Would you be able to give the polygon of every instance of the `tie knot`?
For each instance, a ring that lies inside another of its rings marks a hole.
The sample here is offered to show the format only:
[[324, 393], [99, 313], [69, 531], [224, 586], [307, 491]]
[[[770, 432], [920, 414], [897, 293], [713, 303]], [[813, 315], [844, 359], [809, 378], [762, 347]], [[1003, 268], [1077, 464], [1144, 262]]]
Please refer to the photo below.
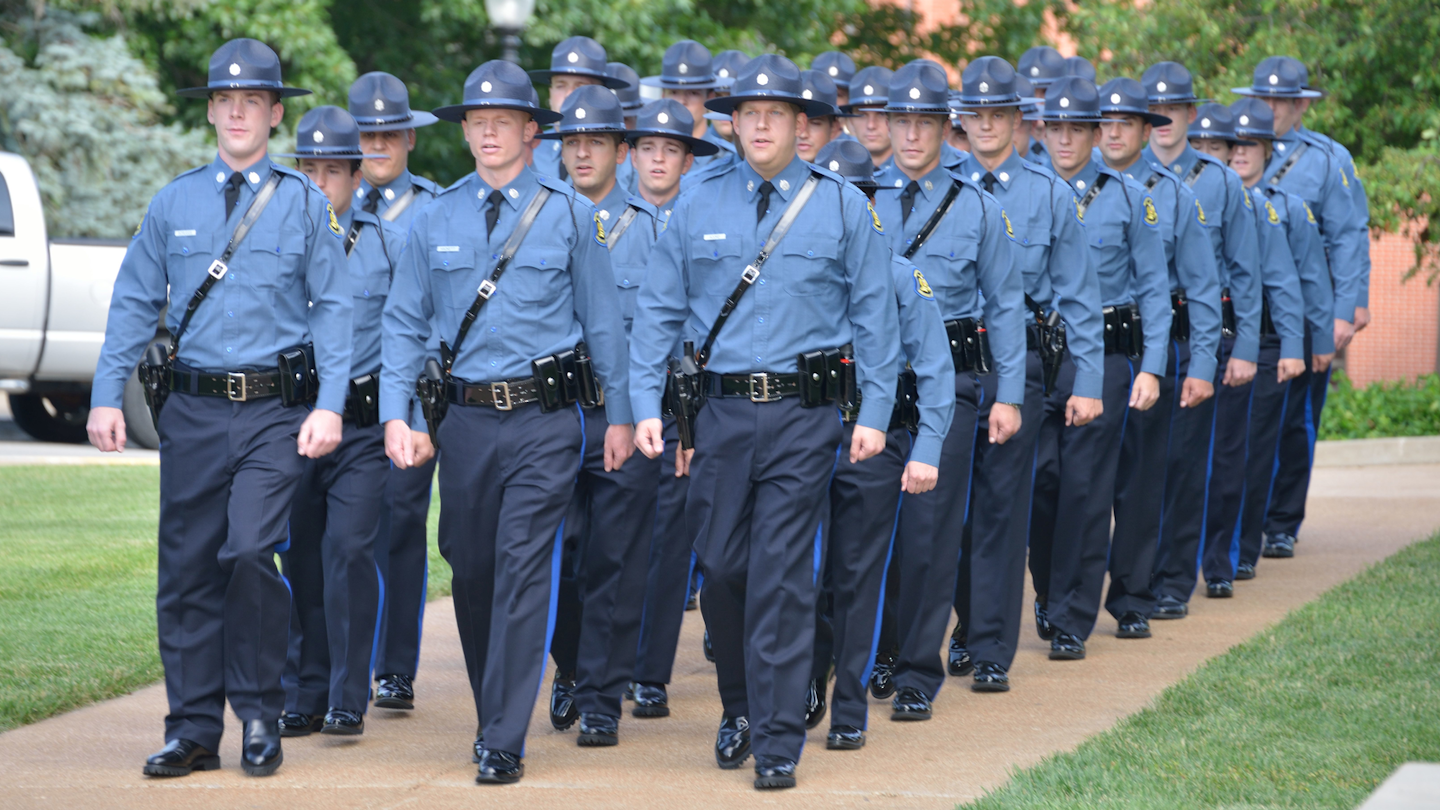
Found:
[[997, 179], [994, 174], [990, 172], [986, 172], [982, 179], [983, 184], [987, 192], [992, 191]]
[[236, 189], [240, 188], [244, 182], [243, 176], [238, 172], [233, 172], [228, 179], [227, 184], [229, 187]]
[[918, 193], [919, 189], [918, 181], [912, 180], [905, 186], [904, 192], [913, 196], [914, 194]]
[[774, 185], [769, 181], [764, 181], [759, 188], [759, 193], [762, 195], [768, 195], [774, 191]]
[[500, 190], [496, 189], [489, 194], [486, 201], [492, 206], [498, 208], [503, 203], [504, 197]]

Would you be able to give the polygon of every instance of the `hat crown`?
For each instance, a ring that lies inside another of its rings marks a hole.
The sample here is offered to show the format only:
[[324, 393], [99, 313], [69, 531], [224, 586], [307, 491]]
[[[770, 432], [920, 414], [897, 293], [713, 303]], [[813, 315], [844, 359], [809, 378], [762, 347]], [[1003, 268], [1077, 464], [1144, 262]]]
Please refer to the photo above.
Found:
[[1027, 78], [1037, 86], [1046, 86], [1065, 74], [1065, 58], [1055, 48], [1048, 46], [1036, 46], [1026, 51], [1020, 58], [1018, 64], [1018, 72]]
[[762, 54], [749, 62], [742, 71], [732, 87], [731, 94], [735, 96], [776, 96], [782, 98], [803, 99], [803, 84], [798, 67], [788, 59], [777, 54]]
[[711, 53], [704, 45], [692, 40], [681, 40], [668, 47], [663, 55], [661, 76], [663, 81], [682, 84], [687, 83], [696, 84], [713, 82], [715, 78]]
[[1147, 69], [1142, 76], [1141, 81], [1147, 93], [1147, 100], [1151, 102], [1194, 100], [1193, 80], [1188, 70], [1177, 62], [1159, 62]]
[[562, 118], [556, 129], [561, 132], [612, 130], [624, 130], [623, 110], [619, 99], [613, 91], [598, 85], [584, 85], [569, 94], [562, 105]]
[[1230, 106], [1230, 112], [1235, 117], [1237, 134], [1250, 137], [1274, 138], [1274, 122], [1273, 113], [1268, 104], [1257, 98], [1243, 97]]
[[750, 57], [742, 51], [734, 50], [727, 50], [713, 56], [712, 67], [717, 78], [731, 83], [736, 79], [746, 63], [750, 62]]
[[351, 85], [348, 95], [349, 113], [357, 119], [402, 120], [411, 117], [408, 90], [402, 81], [390, 74], [376, 71], [362, 75]]
[[638, 74], [634, 69], [623, 63], [611, 62], [606, 65], [605, 72], [607, 76], [627, 82], [628, 86], [614, 90], [615, 94], [626, 109], [637, 108], [644, 103], [639, 89], [640, 81]]
[[844, 53], [837, 51], [829, 51], [822, 53], [815, 57], [810, 66], [812, 70], [821, 71], [834, 80], [837, 86], [848, 83], [856, 72], [856, 66], [852, 58]]
[[887, 110], [903, 111], [910, 109], [935, 109], [948, 112], [949, 102], [949, 90], [947, 77], [942, 69], [929, 60], [916, 60], [896, 71], [889, 86]]
[[359, 157], [360, 151], [360, 131], [355, 119], [349, 112], [337, 106], [325, 105], [309, 110], [299, 121], [296, 132], [297, 152], [307, 156], [324, 157], [330, 154]]
[[246, 88], [264, 89], [269, 88], [279, 89], [282, 85], [281, 64], [275, 52], [262, 42], [249, 38], [237, 38], [227, 42], [213, 53], [208, 66], [208, 81], [211, 86], [225, 85], [239, 89]]
[[1106, 82], [1098, 91], [1101, 111], [1111, 112], [1144, 113], [1148, 111], [1148, 101], [1145, 89], [1135, 78], [1119, 77]]
[[1012, 102], [1020, 98], [1016, 89], [1016, 71], [1005, 59], [995, 56], [983, 56], [969, 63], [962, 75], [962, 99], [967, 102], [973, 102], [978, 104]]
[[1083, 77], [1075, 76], [1067, 76], [1057, 80], [1047, 91], [1044, 107], [1044, 117], [1059, 119], [1094, 119], [1099, 117], [1100, 107], [1099, 93], [1093, 82]]
[[802, 96], [810, 100], [819, 101], [835, 107], [838, 96], [836, 84], [824, 71], [813, 69], [801, 71], [802, 91]]
[[1234, 138], [1235, 134], [1234, 117], [1230, 109], [1224, 105], [1216, 103], [1206, 103], [1197, 108], [1196, 120], [1189, 125], [1189, 134], [1217, 138]]
[[882, 66], [871, 66], [859, 70], [852, 78], [850, 84], [850, 105], [872, 104], [884, 104], [888, 96], [888, 88], [894, 77], [894, 72]]
[[848, 139], [838, 139], [830, 142], [817, 153], [814, 164], [838, 174], [851, 183], [873, 182], [874, 166], [868, 151], [856, 141]]
[[687, 108], [674, 99], [662, 99], [647, 103], [637, 114], [636, 130], [669, 131], [681, 136], [691, 136], [694, 128], [694, 118]]
[[466, 104], [478, 101], [505, 101], [525, 103], [532, 102], [538, 107], [538, 96], [535, 92], [528, 75], [518, 66], [503, 60], [492, 60], [482, 64], [470, 73], [464, 85], [464, 96]]
[[1065, 67], [1066, 75], [1082, 77], [1094, 82], [1097, 76], [1096, 69], [1090, 61], [1080, 56], [1072, 56], [1065, 59]]
[[605, 48], [592, 38], [584, 36], [573, 36], [562, 41], [552, 50], [550, 70], [554, 72], [575, 73], [585, 75], [604, 75], [607, 59]]
[[1253, 75], [1252, 90], [1269, 94], [1294, 94], [1303, 89], [1309, 74], [1297, 60], [1282, 56], [1265, 58], [1257, 66]]

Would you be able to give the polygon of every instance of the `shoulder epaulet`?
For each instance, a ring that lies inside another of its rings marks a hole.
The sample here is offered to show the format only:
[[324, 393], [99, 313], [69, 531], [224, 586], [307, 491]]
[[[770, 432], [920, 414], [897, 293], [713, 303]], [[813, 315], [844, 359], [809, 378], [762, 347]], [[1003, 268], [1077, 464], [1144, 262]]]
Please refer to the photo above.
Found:
[[567, 183], [559, 179], [536, 173], [535, 178], [538, 183], [554, 192], [558, 192], [572, 198], [576, 195], [575, 189]]
[[823, 178], [832, 180], [841, 186], [842, 188], [848, 185], [844, 177], [828, 169], [815, 164], [807, 163], [807, 168], [813, 173]]
[[271, 166], [272, 171], [274, 171], [309, 182], [309, 177], [297, 169], [286, 166], [272, 161]]
[[1223, 161], [1208, 153], [1196, 150], [1199, 159], [1225, 168], [1226, 164]]
[[467, 183], [471, 173], [465, 174], [451, 184], [436, 192], [437, 197], [442, 196], [462, 187]]
[[983, 186], [977, 181], [973, 180], [967, 175], [952, 170], [947, 173], [955, 180], [963, 185], [973, 188], [983, 193]]
[[434, 195], [438, 195], [442, 190], [442, 187], [434, 181], [422, 176], [412, 174], [412, 183], [416, 186]]
[[1337, 142], [1319, 133], [1306, 129], [1298, 131], [1299, 138], [1306, 143], [1312, 146], [1321, 148], [1329, 152], [1335, 151], [1334, 147], [1338, 146]]
[[209, 169], [211, 164], [205, 164], [207, 165], [198, 166], [183, 172], [175, 177], [172, 181], [180, 179]]
[[1047, 179], [1059, 177], [1050, 168], [1022, 159], [1021, 166], [1025, 169]]

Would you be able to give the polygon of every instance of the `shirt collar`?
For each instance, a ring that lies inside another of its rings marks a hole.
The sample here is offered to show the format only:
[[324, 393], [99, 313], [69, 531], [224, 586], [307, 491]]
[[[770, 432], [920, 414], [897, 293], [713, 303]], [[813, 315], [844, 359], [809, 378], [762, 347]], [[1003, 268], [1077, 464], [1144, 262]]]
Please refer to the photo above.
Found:
[[611, 220], [616, 219], [624, 210], [629, 191], [617, 180], [609, 193], [599, 202], [594, 205], [598, 210], [610, 213], [608, 218], [602, 214], [602, 221], [607, 222], [607, 229]]
[[[938, 195], [943, 194], [951, 181], [950, 176], [951, 169], [946, 168], [943, 164], [916, 180], [923, 198], [928, 201]], [[891, 173], [894, 178], [891, 184], [897, 190], [903, 190], [912, 179], [896, 166]]]
[[[1024, 160], [1013, 149], [1006, 160], [993, 172], [1000, 186], [1008, 190], [1023, 169]], [[957, 173], [962, 174], [978, 184], [982, 182], [987, 170], [973, 154], [967, 156], [957, 169]]]
[[379, 188], [382, 198], [388, 203], [392, 203], [412, 187], [413, 183], [413, 175], [406, 169], [397, 178], [389, 183], [376, 187], [363, 180], [355, 195], [357, 201], [362, 201], [372, 188]]
[[[797, 192], [809, 173], [808, 165], [797, 156], [770, 181], [782, 200], [788, 202], [793, 194]], [[746, 160], [739, 168], [740, 177], [745, 181], [745, 198], [747, 202], [757, 201], [760, 188], [765, 181]]]
[[[269, 177], [272, 170], [272, 164], [267, 154], [240, 173], [252, 192], [257, 192], [260, 187]], [[217, 191], [222, 191], [234, 170], [224, 162], [218, 153], [209, 170], [209, 175], [214, 184]]]
[[1081, 197], [1092, 188], [1101, 171], [1100, 164], [1092, 158], [1081, 168], [1079, 172], [1070, 179], [1070, 184]]
[[1276, 154], [1283, 156], [1292, 151], [1302, 140], [1302, 136], [1298, 127], [1294, 127], [1284, 135], [1276, 137], [1274, 143]]
[[[538, 185], [535, 175], [528, 166], [522, 165], [520, 173], [509, 183], [501, 187], [502, 196], [509, 204], [512, 209], [519, 210], [523, 202], [528, 201], [531, 194]], [[487, 199], [493, 189], [481, 179], [477, 173], [471, 173], [469, 177], [470, 187], [474, 192], [472, 200], [478, 210], [483, 210]]]

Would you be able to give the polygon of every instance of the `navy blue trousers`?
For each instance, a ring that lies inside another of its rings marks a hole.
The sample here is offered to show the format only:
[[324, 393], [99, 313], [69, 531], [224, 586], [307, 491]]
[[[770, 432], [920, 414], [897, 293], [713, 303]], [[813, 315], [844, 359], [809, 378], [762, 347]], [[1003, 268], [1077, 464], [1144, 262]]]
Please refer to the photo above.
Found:
[[956, 404], [951, 426], [943, 444], [937, 486], [930, 492], [903, 498], [892, 564], [896, 570], [896, 633], [899, 649], [894, 680], [897, 687], [915, 687], [933, 700], [948, 674], [941, 649], [945, 646], [969, 496], [975, 444], [989, 438], [977, 437], [976, 426], [982, 397], [980, 384], [973, 372], [956, 373]]
[[281, 558], [293, 595], [291, 663], [287, 669], [297, 676], [286, 680], [286, 710], [322, 716], [329, 707], [364, 713], [368, 707], [371, 659], [381, 592], [374, 551], [389, 462], [385, 455], [383, 427], [379, 424], [361, 428], [346, 423], [340, 444], [334, 452], [318, 459], [307, 459], [290, 514], [290, 547]]
[[748, 717], [757, 761], [780, 758], [798, 761], [805, 739], [805, 694], [811, 673], [823, 519], [828, 515], [828, 492], [842, 438], [842, 424], [834, 408], [802, 408], [797, 398], [758, 404], [742, 398], [711, 398], [698, 416], [687, 511], [698, 557], [706, 575], [700, 604], [716, 656], [717, 678], [726, 717]]
[[1055, 392], [1045, 400], [1045, 411], [1036, 451], [1031, 537], [1048, 538], [1051, 551], [1049, 579], [1045, 590], [1050, 620], [1059, 631], [1087, 639], [1095, 625], [1109, 553], [1110, 518], [1114, 500], [1116, 474], [1134, 371], [1131, 360], [1123, 354], [1105, 355], [1102, 416], [1083, 426], [1065, 426], [1065, 409], [1074, 387], [1074, 366], [1068, 357], [1062, 366]]
[[[1262, 336], [1257, 374], [1253, 386], [1245, 486], [1240, 517], [1234, 536], [1237, 564], [1257, 565], [1262, 550], [1264, 521], [1275, 478], [1279, 440], [1292, 395], [1298, 379], [1280, 383], [1275, 380], [1280, 353], [1280, 339], [1275, 336]], [[1302, 393], [1309, 386], [1307, 381], [1300, 389]], [[1207, 580], [1211, 576], [1207, 568]]]
[[423, 465], [405, 470], [391, 468], [387, 475], [375, 555], [382, 582], [382, 604], [375, 648], [374, 675], [400, 674], [414, 678], [417, 673], [428, 581], [428, 539], [427, 524], [437, 459], [433, 458]]
[[[1273, 491], [1265, 522], [1264, 533], [1298, 535], [1304, 519], [1316, 438], [1329, 387], [1331, 371], [1320, 373], [1308, 372], [1292, 381], [1285, 421], [1281, 433]], [[1307, 370], [1311, 362], [1310, 334], [1307, 327], [1306, 356]]]
[[157, 426], [161, 445], [157, 607], [158, 638], [169, 708], [165, 723], [165, 739], [189, 739], [211, 750], [219, 750], [226, 699], [241, 720], [277, 720], [283, 712], [285, 695], [282, 683], [291, 608], [290, 592], [274, 562], [275, 549], [285, 541], [291, 504], [305, 459], [297, 453], [296, 437], [308, 410], [282, 407], [276, 397], [238, 404], [225, 399], [174, 393], [168, 400]]
[[488, 748], [523, 755], [526, 731], [539, 691], [555, 618], [555, 600], [561, 560], [561, 530], [573, 493], [584, 445], [578, 407], [544, 413], [533, 402], [504, 412], [481, 406], [451, 406], [439, 432], [444, 451], [439, 464], [440, 514], [438, 548], [453, 569], [452, 590], [458, 628], [477, 711]]
[[684, 614], [694, 557], [693, 537], [688, 531], [685, 510], [690, 481], [690, 476], [675, 477], [674, 467], [678, 436], [673, 421], [667, 420], [665, 426], [665, 448], [658, 471], [658, 497], [652, 537], [650, 542], [644, 606], [640, 628], [634, 680], [641, 683], [666, 684], [670, 682]]
[[[1167, 455], [1167, 466], [1159, 543], [1152, 575], [1152, 589], [1157, 599], [1167, 596], [1188, 602], [1198, 576], [1198, 557], [1204, 518], [1205, 492], [1211, 440], [1214, 430], [1217, 397], [1212, 397], [1192, 408], [1179, 408], [1177, 391]], [[1233, 342], [1222, 339], [1220, 357], [1214, 382], [1217, 392], [1229, 357], [1227, 344]], [[1188, 370], [1188, 343], [1181, 343], [1181, 378]]]
[[[1255, 382], [1236, 387], [1224, 386], [1217, 381], [1215, 426], [1212, 437], [1206, 491], [1206, 504], [1203, 523], [1200, 568], [1206, 582], [1233, 581], [1239, 553], [1239, 523], [1245, 492], [1251, 417]], [[1276, 367], [1273, 360], [1269, 368], [1257, 365], [1257, 380], [1261, 374], [1268, 375], [1268, 383], [1275, 384]], [[1224, 354], [1228, 355], [1233, 342], [1227, 339]]]

